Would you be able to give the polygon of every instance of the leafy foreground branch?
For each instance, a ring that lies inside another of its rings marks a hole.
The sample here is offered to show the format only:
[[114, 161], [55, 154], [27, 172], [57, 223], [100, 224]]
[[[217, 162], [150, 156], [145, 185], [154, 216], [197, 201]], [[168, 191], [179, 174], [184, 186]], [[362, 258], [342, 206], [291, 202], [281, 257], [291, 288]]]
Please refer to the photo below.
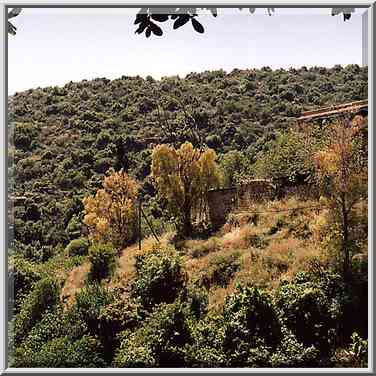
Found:
[[[135, 32], [139, 34], [145, 33], [147, 38], [153, 34], [157, 36], [163, 36], [163, 29], [157, 24], [154, 22], [162, 23], [171, 20], [173, 21], [173, 30], [177, 29], [190, 22], [194, 30], [199, 33], [204, 33], [204, 26], [197, 20], [198, 14], [198, 8], [142, 8], [137, 15], [134, 24], [138, 26]], [[8, 34], [15, 35], [17, 29], [9, 20], [10, 19], [17, 16], [21, 13], [22, 8], [13, 8], [8, 13]], [[332, 8], [332, 16], [342, 14], [345, 21], [351, 18], [351, 13], [356, 10], [353, 8]], [[218, 8], [199, 8], [202, 9], [208, 9], [215, 18], [218, 14]], [[275, 12], [275, 8], [266, 8], [269, 15]], [[257, 8], [249, 8], [250, 13], [254, 13]]]

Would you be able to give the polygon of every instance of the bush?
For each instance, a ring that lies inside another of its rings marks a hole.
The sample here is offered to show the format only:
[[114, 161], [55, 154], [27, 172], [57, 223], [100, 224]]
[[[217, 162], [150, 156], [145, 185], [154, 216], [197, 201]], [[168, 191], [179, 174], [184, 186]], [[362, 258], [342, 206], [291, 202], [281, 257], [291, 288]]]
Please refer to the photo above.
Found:
[[209, 298], [208, 293], [205, 288], [201, 288], [193, 284], [189, 284], [186, 289], [184, 296], [184, 304], [186, 309], [187, 315], [191, 316], [196, 319], [202, 318], [207, 312], [208, 308]]
[[102, 149], [106, 147], [111, 141], [111, 136], [109, 132], [105, 130], [99, 133], [96, 140], [96, 145], [97, 149]]
[[297, 368], [299, 367], [310, 368], [319, 366], [319, 352], [314, 346], [306, 347], [301, 343], [297, 341], [296, 337], [292, 333], [285, 329], [283, 331], [284, 333], [283, 338], [275, 353], [272, 354], [270, 361], [272, 367], [281, 368], [289, 367], [290, 368]]
[[368, 367], [368, 341], [363, 339], [355, 332], [351, 335], [351, 342], [348, 349], [339, 349], [331, 359], [336, 367], [349, 367], [353, 368], [358, 367], [363, 368]]
[[109, 170], [113, 165], [113, 161], [111, 158], [107, 157], [103, 158], [100, 158], [95, 161], [94, 165], [94, 169], [97, 173], [101, 173], [103, 174]]
[[128, 299], [118, 296], [115, 301], [101, 308], [98, 319], [99, 321], [98, 328], [99, 326], [99, 337], [106, 351], [104, 355], [105, 360], [110, 363], [113, 359], [115, 349], [119, 347], [120, 344], [118, 336], [119, 333], [127, 329], [131, 329], [133, 330], [140, 325], [145, 316], [144, 312], [141, 305], [138, 300]]
[[58, 306], [57, 309], [47, 311], [31, 330], [23, 342], [15, 350], [13, 358], [12, 366], [17, 367], [29, 366], [36, 367], [33, 358], [33, 354], [39, 351], [44, 344], [52, 340], [66, 335], [72, 341], [82, 336], [87, 329], [85, 324], [77, 316], [63, 312], [62, 307]]
[[191, 327], [191, 334], [194, 342], [186, 344], [184, 348], [185, 358], [185, 362], [188, 367], [213, 367], [218, 368], [227, 366], [227, 355], [225, 352], [223, 347], [225, 332], [222, 318], [219, 316], [213, 316], [209, 314]]
[[44, 312], [55, 305], [59, 300], [59, 288], [57, 282], [51, 278], [47, 277], [35, 283], [34, 287], [30, 294], [26, 298], [23, 302], [21, 309], [17, 316], [15, 317], [14, 332], [14, 337], [15, 343], [19, 343], [26, 335], [29, 331], [41, 317]]
[[184, 358], [183, 346], [191, 341], [190, 331], [185, 317], [182, 311], [183, 309], [178, 301], [176, 304], [163, 304], [157, 307], [150, 317], [146, 320], [144, 325], [135, 331], [128, 330], [122, 333], [122, 341], [120, 347], [117, 352], [113, 363], [115, 367], [185, 367]]
[[66, 248], [66, 252], [67, 252], [69, 256], [74, 256], [79, 255], [83, 256], [88, 254], [89, 244], [88, 240], [85, 238], [78, 238], [80, 239], [75, 239], [70, 242]]
[[44, 313], [41, 319], [31, 330], [23, 345], [27, 344], [34, 349], [37, 349], [44, 342], [62, 336], [67, 336], [71, 339], [74, 340], [82, 336], [87, 330], [86, 324], [82, 321], [75, 311], [64, 311], [62, 306], [59, 305], [52, 310], [49, 310]]
[[32, 244], [28, 244], [26, 245], [20, 242], [15, 241], [15, 253], [25, 259], [34, 262], [44, 262], [50, 259], [55, 253], [55, 248], [50, 245], [41, 245], [41, 243], [38, 239], [37, 241], [32, 242]]
[[17, 352], [17, 357], [13, 366], [27, 368], [31, 367], [44, 368], [79, 368], [83, 367], [87, 368], [96, 367], [105, 367], [106, 365], [101, 356], [103, 352], [103, 348], [97, 338], [86, 335], [73, 341], [66, 336], [53, 339], [40, 345], [42, 346], [34, 351], [27, 350], [23, 352], [20, 348]]
[[181, 260], [175, 249], [170, 247], [162, 248], [158, 246], [154, 246], [152, 250], [144, 254], [137, 256], [135, 266], [136, 266], [137, 278], [134, 287], [134, 296], [140, 296], [141, 300], [145, 307], [150, 308], [154, 305], [162, 302], [169, 303], [173, 302], [181, 291], [184, 286], [185, 276], [182, 271]]
[[212, 347], [205, 345], [201, 346], [193, 345], [187, 345], [184, 350], [185, 356], [185, 362], [188, 367], [198, 368], [217, 368], [226, 367], [226, 356], [222, 351]]
[[281, 340], [281, 326], [275, 309], [269, 295], [254, 287], [244, 287], [238, 286], [237, 291], [226, 299], [224, 310], [224, 341], [223, 346], [227, 356], [229, 366], [237, 366], [264, 367], [268, 365], [271, 351], [277, 348]]
[[300, 273], [293, 281], [283, 283], [276, 292], [275, 297], [275, 302], [281, 317], [287, 328], [291, 330], [298, 340], [306, 346], [315, 346], [321, 353], [329, 356], [336, 346], [336, 341], [340, 331], [340, 327], [343, 317], [343, 311], [345, 299], [344, 292], [344, 287], [339, 276], [327, 273], [320, 278], [316, 278], [310, 274]]
[[33, 125], [34, 124], [24, 123], [16, 123], [14, 129], [14, 143], [15, 147], [20, 149], [24, 151], [30, 151], [33, 147], [32, 148], [34, 139], [35, 140], [38, 133], [36, 129]]
[[108, 244], [93, 244], [89, 249], [89, 260], [91, 263], [91, 267], [88, 276], [89, 281], [99, 281], [112, 275], [116, 267], [116, 258], [117, 254], [115, 250], [112, 245]]
[[37, 266], [33, 263], [20, 257], [17, 257], [11, 260], [8, 275], [9, 285], [8, 283], [9, 288], [14, 290], [9, 292], [9, 298], [14, 299], [15, 311], [18, 312], [19, 306], [21, 302], [27, 295], [31, 291], [33, 287], [36, 282], [43, 278], [43, 273], [38, 270]]
[[73, 312], [87, 325], [89, 332], [93, 335], [99, 335], [99, 319], [102, 309], [109, 304], [113, 303], [114, 299], [114, 295], [108, 289], [97, 284], [93, 284], [86, 287], [79, 292], [76, 297], [75, 305], [73, 308]]

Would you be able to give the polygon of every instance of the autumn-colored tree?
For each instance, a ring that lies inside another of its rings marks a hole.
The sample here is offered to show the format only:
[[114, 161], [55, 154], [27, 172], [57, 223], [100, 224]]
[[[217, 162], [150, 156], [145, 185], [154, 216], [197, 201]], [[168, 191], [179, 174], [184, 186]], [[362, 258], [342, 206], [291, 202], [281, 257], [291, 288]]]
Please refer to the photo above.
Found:
[[159, 194], [166, 199], [173, 215], [177, 216], [180, 221], [182, 234], [186, 236], [190, 235], [192, 231], [192, 215], [194, 209], [201, 210], [205, 203], [207, 190], [219, 184], [219, 170], [216, 161], [216, 154], [214, 150], [210, 149], [200, 150], [193, 147], [191, 143], [185, 142], [178, 150], [165, 144], [156, 146], [152, 155], [152, 175]]
[[356, 117], [353, 122], [343, 119], [333, 124], [328, 136], [329, 142], [325, 148], [314, 155], [314, 160], [317, 174], [327, 201], [339, 223], [341, 231], [341, 254], [343, 258], [343, 268], [344, 276], [349, 276], [351, 271], [350, 262], [350, 249], [349, 244], [350, 218], [355, 204], [367, 197], [367, 161], [363, 143], [362, 131], [365, 126], [365, 122]]
[[84, 219], [84, 223], [88, 226], [91, 238], [96, 241], [101, 242], [110, 242], [117, 247], [124, 247], [135, 239], [137, 222], [136, 219], [136, 202], [139, 188], [137, 182], [131, 178], [122, 170], [116, 172], [110, 169], [109, 175], [105, 177], [103, 184], [103, 189], [99, 189], [95, 196], [88, 196], [83, 199], [84, 209], [85, 214]]

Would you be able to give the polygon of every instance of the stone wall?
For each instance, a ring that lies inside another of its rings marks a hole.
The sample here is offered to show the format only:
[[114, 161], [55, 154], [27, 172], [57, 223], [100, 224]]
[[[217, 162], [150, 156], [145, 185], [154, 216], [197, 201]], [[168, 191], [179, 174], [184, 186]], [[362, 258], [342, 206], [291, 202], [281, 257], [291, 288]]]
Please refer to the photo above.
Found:
[[236, 205], [237, 203], [237, 187], [222, 189], [218, 189], [209, 191], [207, 197], [209, 213], [209, 217], [211, 222], [214, 227], [218, 227], [222, 225], [226, 222], [227, 216]]
[[273, 185], [271, 181], [262, 179], [253, 180], [245, 184], [241, 185], [237, 187], [238, 203], [238, 207], [248, 207], [250, 203], [255, 202], [259, 202], [265, 200], [270, 200], [274, 198], [276, 193], [276, 189], [275, 185]]
[[253, 180], [245, 184], [235, 187], [223, 189], [210, 190], [207, 197], [208, 201], [209, 215], [210, 220], [214, 227], [218, 227], [222, 225], [226, 222], [228, 214], [234, 209], [244, 207], [248, 207], [251, 202], [259, 202], [265, 200], [270, 200], [274, 198], [276, 193], [276, 188], [270, 181], [261, 179], [257, 180]]

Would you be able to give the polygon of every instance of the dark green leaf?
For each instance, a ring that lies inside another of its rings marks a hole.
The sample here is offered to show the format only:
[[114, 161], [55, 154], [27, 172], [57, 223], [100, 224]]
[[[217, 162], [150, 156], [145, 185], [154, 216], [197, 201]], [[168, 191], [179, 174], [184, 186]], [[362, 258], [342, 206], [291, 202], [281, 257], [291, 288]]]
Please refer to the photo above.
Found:
[[165, 14], [152, 14], [151, 17], [152, 19], [157, 21], [160, 22], [164, 22], [168, 20], [169, 16]]
[[136, 18], [134, 24], [137, 24], [145, 21], [146, 19], [147, 21], [148, 16], [145, 14], [140, 14], [140, 13], [136, 15]]
[[184, 15], [180, 15], [178, 19], [174, 22], [173, 29], [176, 29], [182, 26], [188, 22], [190, 18], [190, 16], [186, 14], [182, 14]]
[[16, 35], [16, 27], [9, 22], [8, 23], [8, 33], [12, 35]]
[[191, 21], [192, 21], [192, 25], [196, 32], [197, 31], [199, 33], [204, 33], [204, 29], [202, 25], [194, 18], [192, 18]]
[[13, 8], [8, 14], [8, 19], [18, 16], [22, 10], [22, 8]]
[[143, 32], [148, 25], [148, 23], [144, 21], [144, 22], [141, 23], [138, 28], [138, 29], [134, 32], [139, 34], [143, 33]]
[[163, 32], [161, 28], [157, 25], [151, 22], [149, 23], [149, 27], [153, 33], [154, 34], [158, 36], [162, 36]]

